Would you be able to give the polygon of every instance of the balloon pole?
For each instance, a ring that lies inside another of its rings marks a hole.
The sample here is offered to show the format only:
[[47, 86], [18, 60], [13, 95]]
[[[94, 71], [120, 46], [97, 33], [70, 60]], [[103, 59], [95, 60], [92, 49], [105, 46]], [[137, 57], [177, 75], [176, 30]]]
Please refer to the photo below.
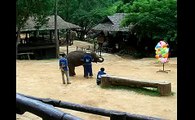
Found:
[[163, 72], [164, 70], [164, 62], [163, 64]]
[[156, 72], [162, 72], [169, 73], [167, 72], [171, 70], [164, 70], [164, 62], [165, 64], [168, 60], [169, 51], [169, 47], [168, 43], [165, 42], [161, 40], [160, 43], [159, 41], [155, 47], [156, 52], [154, 53], [156, 53], [155, 57], [162, 63], [163, 63], [163, 69]]
[[162, 72], [169, 73], [167, 72], [172, 70], [164, 70], [164, 62], [163, 65], [163, 70], [156, 71], [158, 72]]

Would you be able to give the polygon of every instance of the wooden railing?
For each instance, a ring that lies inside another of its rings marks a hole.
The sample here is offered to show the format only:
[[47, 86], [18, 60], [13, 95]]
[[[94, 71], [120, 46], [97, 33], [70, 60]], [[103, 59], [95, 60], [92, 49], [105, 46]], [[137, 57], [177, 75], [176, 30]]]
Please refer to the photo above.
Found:
[[108, 110], [106, 109], [100, 108], [84, 105], [67, 102], [64, 102], [60, 100], [56, 100], [48, 98], [39, 98], [22, 94], [18, 93], [16, 95], [16, 113], [21, 114], [22, 114], [26, 111], [28, 111], [41, 117], [45, 119], [46, 120], [83, 120], [80, 118], [67, 113], [63, 113], [62, 111], [55, 109], [52, 107], [57, 107], [74, 110], [82, 112], [94, 114], [103, 116], [110, 117], [110, 120], [165, 120], [161, 118], [147, 116], [135, 114], [130, 114], [130, 113], [112, 110]]

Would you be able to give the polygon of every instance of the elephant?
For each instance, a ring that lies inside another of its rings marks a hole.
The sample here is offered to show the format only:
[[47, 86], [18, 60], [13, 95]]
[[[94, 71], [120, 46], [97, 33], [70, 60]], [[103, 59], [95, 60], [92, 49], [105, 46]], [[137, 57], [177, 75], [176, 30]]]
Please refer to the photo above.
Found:
[[[84, 64], [85, 63], [81, 60], [86, 53], [87, 52], [83, 51], [77, 50], [78, 51], [73, 51], [69, 53], [68, 53], [67, 57], [69, 70], [69, 76], [74, 76], [76, 75], [75, 71], [75, 67], [79, 66]], [[88, 53], [92, 56], [93, 60], [92, 62], [96, 62], [94, 63], [100, 62], [100, 63], [104, 61], [104, 58], [99, 56], [94, 52], [92, 52]]]

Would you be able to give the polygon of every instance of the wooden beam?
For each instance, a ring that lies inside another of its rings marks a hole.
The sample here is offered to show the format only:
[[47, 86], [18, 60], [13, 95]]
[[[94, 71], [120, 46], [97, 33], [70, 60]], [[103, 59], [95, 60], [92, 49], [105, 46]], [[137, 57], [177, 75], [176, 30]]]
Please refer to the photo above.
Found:
[[163, 96], [170, 95], [171, 91], [171, 83], [166, 81], [150, 81], [136, 80], [132, 80], [128, 78], [114, 76], [102, 75], [101, 82], [100, 86], [103, 87], [105, 87], [111, 85], [127, 86], [134, 87], [152, 87], [157, 88], [158, 92]]

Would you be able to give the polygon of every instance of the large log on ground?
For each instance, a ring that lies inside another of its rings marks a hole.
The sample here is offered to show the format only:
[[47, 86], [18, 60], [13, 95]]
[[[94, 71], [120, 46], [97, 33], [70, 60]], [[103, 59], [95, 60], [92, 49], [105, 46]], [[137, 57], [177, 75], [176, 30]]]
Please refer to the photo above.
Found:
[[166, 81], [150, 81], [136, 80], [132, 80], [128, 78], [114, 76], [106, 75], [102, 75], [101, 82], [100, 86], [103, 87], [109, 86], [112, 85], [124, 86], [137, 87], [152, 87], [157, 88], [158, 92], [163, 96], [170, 95], [171, 91], [171, 83]]

